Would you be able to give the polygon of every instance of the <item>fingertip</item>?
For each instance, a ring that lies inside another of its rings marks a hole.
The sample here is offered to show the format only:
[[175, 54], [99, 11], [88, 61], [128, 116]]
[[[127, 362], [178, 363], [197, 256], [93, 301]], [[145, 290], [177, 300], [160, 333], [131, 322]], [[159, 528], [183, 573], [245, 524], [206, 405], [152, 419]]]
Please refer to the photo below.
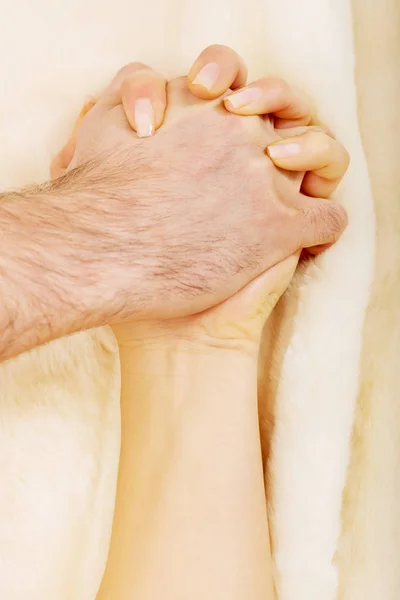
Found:
[[137, 133], [139, 137], [150, 137], [163, 123], [167, 103], [166, 86], [166, 80], [160, 75], [152, 71], [148, 71], [139, 73], [125, 80], [121, 85], [122, 102], [129, 124]]
[[260, 107], [260, 100], [263, 92], [257, 86], [247, 86], [236, 92], [227, 96], [223, 99], [225, 107], [229, 112], [240, 115], [255, 115], [264, 114], [263, 107]]
[[292, 138], [288, 138], [283, 141], [275, 142], [266, 147], [266, 153], [276, 166], [289, 170], [304, 170], [304, 166], [301, 162], [299, 165], [299, 156], [301, 157], [302, 150], [301, 139]]
[[192, 73], [190, 72], [188, 76], [187, 83], [188, 87], [192, 94], [201, 99], [213, 99], [219, 96], [219, 88], [216, 89], [216, 84], [220, 75], [221, 68], [219, 64], [215, 62], [210, 62], [202, 66], [201, 66]]
[[328, 136], [321, 132], [310, 130], [303, 134], [285, 138], [270, 144], [266, 149], [267, 154], [276, 165], [289, 170], [304, 171], [321, 169], [331, 164], [332, 146], [332, 139]]
[[230, 88], [234, 89], [245, 84], [247, 76], [247, 69], [241, 57], [232, 49], [226, 46], [220, 45], [212, 45], [205, 49], [199, 56], [194, 63], [189, 72], [187, 80], [188, 87], [192, 94], [201, 99], [214, 99], [220, 96]]
[[242, 116], [245, 111], [243, 111], [243, 108], [235, 108], [231, 101], [230, 101], [229, 97], [226, 97], [222, 99], [223, 104], [226, 110], [231, 113], [237, 115]]
[[146, 64], [139, 62], [132, 62], [123, 66], [116, 74], [106, 89], [103, 95], [104, 96], [112, 95], [118, 92], [124, 80], [129, 77], [133, 74], [138, 71], [145, 70], [149, 70], [149, 68]]

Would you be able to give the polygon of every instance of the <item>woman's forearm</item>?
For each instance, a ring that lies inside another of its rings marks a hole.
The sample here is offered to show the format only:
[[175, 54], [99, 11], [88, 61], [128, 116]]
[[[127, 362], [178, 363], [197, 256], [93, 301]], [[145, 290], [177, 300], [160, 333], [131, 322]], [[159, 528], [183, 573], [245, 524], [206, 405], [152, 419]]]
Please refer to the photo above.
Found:
[[143, 600], [187, 598], [194, 600], [268, 600], [272, 598], [268, 528], [257, 418], [256, 359], [243, 353], [182, 342], [166, 346], [149, 343], [135, 347], [121, 347], [122, 388], [122, 445], [115, 518], [108, 564], [97, 600]]

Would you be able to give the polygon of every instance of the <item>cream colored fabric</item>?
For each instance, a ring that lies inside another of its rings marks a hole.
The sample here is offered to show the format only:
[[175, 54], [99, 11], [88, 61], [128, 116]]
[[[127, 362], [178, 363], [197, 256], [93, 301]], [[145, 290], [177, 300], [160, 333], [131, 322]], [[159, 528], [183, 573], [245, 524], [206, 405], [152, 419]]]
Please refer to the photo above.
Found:
[[[1, 137], [0, 186], [9, 187], [47, 178], [50, 159], [64, 141], [84, 100], [98, 92], [123, 62], [142, 60], [172, 76], [186, 72], [195, 56], [209, 43], [226, 43], [239, 50], [250, 67], [250, 77], [278, 73], [314, 96], [322, 117], [346, 144], [352, 156], [352, 166], [337, 195], [349, 211], [350, 226], [338, 245], [300, 273], [269, 325], [260, 363], [260, 404], [268, 428], [276, 415], [268, 467], [268, 490], [278, 600], [336, 600], [337, 572], [332, 563], [340, 531], [341, 498], [349, 456], [349, 444], [358, 389], [362, 333], [374, 261], [374, 219], [370, 186], [358, 128], [350, 5], [347, 0], [248, 0], [215, 0], [209, 3], [180, 0], [119, 0], [52, 2], [48, 0], [7, 0], [0, 28], [1, 73], [0, 126]], [[107, 553], [116, 483], [119, 442], [119, 390], [118, 357], [114, 339], [107, 328], [64, 339], [0, 366], [1, 467], [0, 472], [0, 595], [8, 600], [94, 600]]]
[[385, 0], [379, 3], [353, 0], [357, 64], [356, 77], [358, 89], [359, 120], [371, 178], [377, 217], [377, 247], [374, 285], [365, 328], [360, 392], [353, 440], [351, 466], [344, 499], [343, 530], [337, 559], [340, 573], [340, 600], [397, 600], [400, 596], [400, 373], [399, 365], [400, 349], [400, 145], [399, 109], [400, 105], [400, 4], [395, 0]]
[[116, 343], [107, 328], [60, 341], [3, 365], [0, 371], [0, 597], [9, 600], [36, 600], [94, 598], [106, 559], [111, 527], [119, 448], [119, 362]]

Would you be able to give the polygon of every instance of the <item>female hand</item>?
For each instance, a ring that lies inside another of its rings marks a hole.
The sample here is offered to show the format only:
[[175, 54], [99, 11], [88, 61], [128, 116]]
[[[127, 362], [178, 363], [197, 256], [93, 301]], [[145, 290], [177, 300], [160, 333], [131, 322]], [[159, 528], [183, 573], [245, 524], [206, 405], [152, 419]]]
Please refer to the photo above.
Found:
[[[240, 56], [233, 50], [225, 46], [211, 45], [201, 53], [190, 70], [187, 79], [188, 88], [195, 97], [208, 100], [223, 96], [226, 110], [239, 115], [270, 115], [281, 139], [268, 147], [268, 154], [275, 165], [283, 169], [304, 174], [301, 189], [306, 196], [328, 198], [339, 184], [349, 166], [349, 156], [346, 150], [316, 118], [312, 104], [304, 95], [281, 79], [274, 77], [265, 77], [245, 86], [247, 74], [246, 66]], [[105, 93], [121, 94], [126, 116], [132, 128], [142, 137], [152, 135], [162, 125], [167, 105], [166, 80], [158, 73], [141, 63], [131, 63], [122, 68]], [[83, 108], [68, 142], [54, 160], [51, 169], [52, 179], [60, 176], [68, 167], [74, 153], [76, 134], [82, 119], [97, 102], [91, 99]]]
[[[299, 254], [297, 253], [276, 265], [258, 277], [229, 299], [214, 307], [198, 314], [182, 318], [156, 321], [143, 321], [112, 326], [122, 353], [142, 348], [153, 349], [159, 348], [176, 350], [190, 354], [210, 354], [221, 349], [241, 353], [256, 359], [258, 354], [263, 328], [273, 308], [290, 283], [298, 263]], [[229, 351], [226, 359], [229, 361]]]
[[[127, 589], [136, 590], [150, 585], [155, 598], [154, 585], [164, 588], [164, 581], [168, 579], [167, 593], [174, 597], [175, 588], [193, 591], [193, 581], [198, 581], [197, 571], [188, 569], [184, 583], [179, 562], [184, 555], [186, 565], [196, 565], [202, 572], [211, 573], [205, 557], [213, 556], [209, 549], [218, 550], [217, 582], [207, 576], [206, 583], [215, 594], [218, 582], [227, 594], [227, 582], [235, 585], [236, 598], [250, 597], [244, 584], [246, 572], [262, 574], [263, 597], [268, 597], [271, 577], [268, 571], [268, 534], [258, 436], [256, 370], [260, 339], [264, 324], [276, 302], [291, 280], [299, 258], [297, 252], [264, 272], [229, 299], [196, 315], [168, 320], [145, 321], [113, 327], [120, 345], [122, 376], [122, 412], [123, 434], [116, 517], [108, 567], [98, 598], [125, 598]], [[303, 178], [302, 192], [323, 197], [338, 184], [343, 168], [336, 165], [344, 160], [338, 158], [334, 141], [321, 129], [307, 129], [311, 122], [309, 105], [278, 80], [263, 80], [246, 89], [262, 90], [256, 106], [235, 106], [228, 95], [224, 101], [227, 110], [241, 114], [274, 113], [273, 121], [282, 140], [295, 135], [300, 150], [295, 159], [274, 157], [270, 147], [270, 157], [296, 174], [287, 181], [298, 189]], [[164, 80], [149, 70], [129, 66], [110, 93], [118, 95], [120, 88], [125, 113], [132, 127], [141, 135], [151, 133], [162, 123], [166, 102]], [[243, 66], [232, 50], [222, 48], [214, 58], [215, 47], [202, 55], [189, 76], [189, 88], [199, 98], [212, 99], [244, 83]], [[213, 56], [222, 78], [210, 86], [198, 74]], [[157, 482], [157, 490], [135, 496], [134, 491], [159, 480], [147, 474], [167, 471], [170, 476], [162, 481], [168, 490], [163, 492]], [[210, 504], [211, 489], [219, 490], [214, 499], [213, 513], [223, 515], [216, 526], [201, 511]], [[258, 498], [256, 505], [229, 501], [244, 487], [249, 499]], [[143, 556], [160, 557], [160, 562], [149, 560], [149, 576], [143, 576]], [[228, 545], [225, 526], [226, 521], [243, 524], [233, 531]], [[155, 509], [164, 528], [155, 531], [145, 525], [153, 522]], [[223, 472], [236, 475], [222, 486], [219, 465], [223, 465]], [[199, 525], [202, 530], [203, 549], [196, 537]], [[274, 104], [267, 98], [272, 89], [278, 97]], [[142, 548], [157, 547], [157, 552], [142, 554]], [[233, 560], [242, 567], [232, 576]], [[195, 591], [199, 597], [205, 597], [198, 582]], [[302, 177], [307, 170], [314, 171], [307, 179]], [[137, 559], [139, 577], [132, 556]], [[73, 137], [69, 149], [73, 156]], [[140, 516], [140, 523], [135, 522], [135, 514]], [[163, 540], [168, 551], [164, 553]]]

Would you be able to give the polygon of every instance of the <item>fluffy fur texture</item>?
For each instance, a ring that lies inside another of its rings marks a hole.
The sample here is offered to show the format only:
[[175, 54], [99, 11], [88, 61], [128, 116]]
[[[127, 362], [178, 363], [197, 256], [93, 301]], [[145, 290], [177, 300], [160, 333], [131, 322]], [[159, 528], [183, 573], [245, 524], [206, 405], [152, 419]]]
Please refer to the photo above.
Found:
[[[390, 529], [396, 495], [391, 483], [398, 456], [392, 447], [398, 433], [399, 409], [390, 390], [399, 388], [399, 372], [386, 360], [388, 349], [395, 352], [398, 339], [391, 329], [391, 312], [385, 321], [384, 305], [396, 307], [390, 295], [396, 283], [395, 270], [379, 269], [364, 336], [363, 329], [374, 265], [374, 219], [371, 189], [358, 128], [351, 9], [348, 0], [280, 0], [216, 0], [207, 4], [192, 0], [157, 1], [103, 0], [58, 2], [17, 0], [7, 3], [7, 18], [0, 23], [1, 79], [1, 133], [4, 156], [0, 162], [0, 187], [18, 186], [47, 178], [50, 159], [64, 141], [85, 99], [99, 92], [121, 64], [135, 59], [145, 62], [171, 76], [183, 74], [201, 49], [211, 43], [226, 43], [239, 50], [250, 67], [250, 77], [279, 74], [309, 92], [321, 108], [320, 115], [346, 144], [352, 156], [352, 166], [337, 195], [349, 211], [350, 226], [338, 245], [301, 271], [267, 326], [260, 362], [260, 398], [261, 426], [272, 432], [267, 478], [278, 600], [336, 600], [340, 573], [340, 600], [394, 599], [400, 588], [398, 577], [399, 524]], [[107, 553], [116, 483], [119, 445], [119, 376], [117, 347], [107, 327], [61, 340], [2, 365], [0, 372], [1, 475], [0, 498], [0, 595], [8, 600], [94, 600]], [[392, 189], [396, 182], [394, 174], [383, 194], [382, 175], [376, 166], [382, 158], [368, 127], [375, 97], [369, 95], [367, 74], [370, 55], [365, 51], [358, 65], [360, 115], [379, 211], [379, 260], [393, 261], [391, 241], [395, 237]], [[361, 346], [364, 338], [363, 379], [351, 467], [346, 488], [342, 542], [334, 565], [341, 527], [341, 503], [350, 454], [350, 440], [359, 385]], [[376, 22], [363, 15], [362, 0], [355, 0], [356, 17], [363, 23], [356, 29], [357, 44], [368, 29], [372, 38]], [[390, 567], [389, 580], [382, 583], [387, 562]], [[385, 489], [377, 499], [374, 484]], [[381, 418], [381, 402], [388, 409]], [[384, 299], [377, 297], [384, 284]], [[394, 0], [385, 3], [394, 10]], [[383, 356], [373, 355], [376, 347]], [[386, 425], [392, 436], [384, 435]]]
[[[346, 144], [352, 157], [352, 165], [338, 196], [349, 212], [350, 225], [339, 244], [299, 274], [284, 302], [284, 312], [293, 314], [290, 336], [282, 336], [278, 343], [286, 345], [279, 365], [279, 380], [276, 384], [273, 437], [268, 465], [268, 486], [277, 590], [280, 600], [335, 600], [337, 592], [337, 572], [333, 562], [340, 530], [341, 499], [349, 456], [349, 445], [358, 387], [358, 377], [363, 325], [372, 273], [374, 226], [371, 193], [357, 126], [357, 120], [350, 8], [347, 2], [310, 2], [301, 5], [289, 1], [268, 4], [268, 26], [265, 36], [273, 50], [275, 69], [311, 93], [321, 108], [321, 116]], [[282, 14], [286, 16], [281, 28], [274, 26]], [[267, 389], [268, 403], [274, 400], [269, 384]]]
[[400, 353], [400, 173], [399, 169], [400, 143], [399, 107], [400, 103], [400, 4], [395, 0], [388, 0], [378, 3], [353, 0], [356, 49], [356, 75], [359, 103], [359, 120], [370, 173], [377, 215], [377, 245], [374, 284], [366, 321], [361, 369], [361, 385], [352, 444], [352, 454], [343, 507], [343, 528], [337, 558], [340, 576], [340, 589], [339, 600], [397, 600], [400, 596], [400, 371], [398, 366]]

